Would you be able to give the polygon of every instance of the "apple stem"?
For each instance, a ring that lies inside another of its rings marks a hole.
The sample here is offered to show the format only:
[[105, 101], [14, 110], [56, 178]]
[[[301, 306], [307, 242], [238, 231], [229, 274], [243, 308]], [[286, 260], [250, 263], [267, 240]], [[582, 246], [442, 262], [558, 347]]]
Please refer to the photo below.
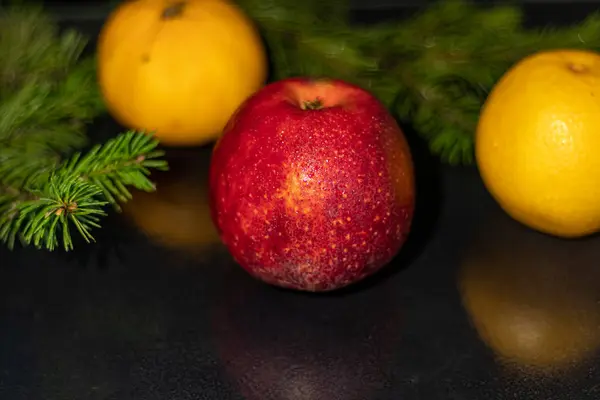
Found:
[[165, 20], [172, 19], [181, 16], [186, 5], [186, 1], [181, 1], [173, 3], [165, 7], [161, 15], [162, 19]]
[[316, 100], [308, 101], [304, 101], [302, 104], [301, 108], [304, 110], [317, 110], [323, 108], [323, 103], [321, 99], [319, 98], [314, 99]]

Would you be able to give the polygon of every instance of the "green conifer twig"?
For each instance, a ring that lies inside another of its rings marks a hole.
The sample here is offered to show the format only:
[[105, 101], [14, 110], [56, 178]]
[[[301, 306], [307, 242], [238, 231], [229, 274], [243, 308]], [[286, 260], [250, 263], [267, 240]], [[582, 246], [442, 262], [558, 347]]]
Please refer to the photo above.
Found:
[[506, 70], [525, 56], [541, 50], [564, 48], [600, 50], [600, 15], [596, 12], [576, 26], [562, 28], [524, 29], [522, 11], [516, 6], [480, 6], [460, 0], [441, 0], [407, 19], [366, 26], [350, 24], [347, 0], [318, 1], [308, 0], [301, 2], [290, 0], [237, 0], [238, 4], [256, 21], [266, 41], [271, 56], [273, 79], [279, 79], [291, 76], [308, 76], [340, 78], [360, 85], [370, 90], [389, 107], [404, 125], [413, 127], [429, 144], [431, 150], [445, 162], [452, 164], [473, 164], [474, 135], [481, 106], [490, 90]]
[[156, 149], [158, 142], [150, 135], [133, 132], [124, 133], [84, 153], [80, 150], [87, 142], [85, 131], [86, 124], [105, 110], [96, 82], [95, 61], [92, 57], [82, 57], [86, 42], [83, 36], [73, 31], [59, 32], [55, 23], [39, 8], [15, 7], [4, 10], [0, 9], [0, 240], [12, 249], [18, 240], [25, 245], [53, 250], [60, 246], [67, 250], [73, 249], [73, 229], [87, 242], [93, 241], [92, 229], [100, 227], [100, 219], [105, 216], [109, 205], [118, 210], [118, 203], [132, 198], [127, 186], [148, 191], [155, 190], [149, 178], [150, 169], [167, 169], [167, 163], [159, 158], [164, 154]]
[[127, 186], [146, 191], [154, 190], [154, 186], [148, 178], [151, 168], [162, 170], [167, 168], [166, 161], [158, 159], [164, 155], [162, 151], [154, 150], [158, 143], [149, 135], [132, 131], [118, 136], [103, 145], [98, 145], [85, 154], [78, 152], [54, 169], [37, 173], [30, 177], [28, 185], [20, 189], [4, 187], [4, 193], [0, 193], [0, 240], [13, 247], [18, 236], [25, 245], [32, 244], [39, 249], [42, 245], [51, 251], [58, 245], [60, 236], [65, 250], [71, 250], [73, 245], [69, 225], [71, 222], [86, 241], [93, 241], [90, 229], [99, 227], [99, 218], [107, 214], [103, 207], [111, 204], [119, 210], [118, 201], [128, 201], [132, 196]]

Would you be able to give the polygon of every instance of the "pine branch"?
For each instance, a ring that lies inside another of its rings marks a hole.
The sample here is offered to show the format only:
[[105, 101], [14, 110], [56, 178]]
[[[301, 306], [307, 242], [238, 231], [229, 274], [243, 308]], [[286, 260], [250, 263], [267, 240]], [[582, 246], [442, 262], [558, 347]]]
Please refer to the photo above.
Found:
[[141, 133], [127, 132], [84, 153], [72, 153], [87, 143], [85, 126], [105, 109], [96, 83], [95, 62], [94, 58], [81, 58], [87, 42], [83, 36], [73, 31], [59, 32], [58, 28], [40, 8], [20, 8], [14, 6], [7, 10], [0, 10], [0, 239], [12, 249], [18, 239], [22, 244], [53, 250], [60, 245], [67, 251], [73, 248], [73, 228], [87, 242], [93, 241], [92, 229], [100, 227], [100, 219], [107, 214], [106, 206], [119, 210], [118, 202], [127, 201], [131, 196], [128, 185], [147, 192], [155, 189], [148, 177], [151, 169], [166, 169], [166, 162], [158, 159], [164, 154], [156, 150], [157, 142], [151, 136]]
[[7, 186], [0, 186], [0, 239], [12, 249], [18, 237], [24, 245], [33, 245], [37, 248], [44, 247], [49, 250], [54, 250], [61, 242], [63, 248], [68, 251], [73, 248], [71, 227], [73, 225], [86, 242], [94, 241], [91, 230], [99, 227], [100, 218], [106, 215], [105, 206], [111, 204], [118, 209], [118, 201], [127, 201], [131, 196], [127, 186], [132, 186], [139, 190], [150, 191], [154, 190], [154, 186], [149, 179], [150, 168], [162, 170], [167, 169], [166, 161], [157, 159], [163, 156], [163, 152], [155, 149], [159, 143], [150, 136], [142, 133], [128, 132], [110, 140], [106, 144], [96, 146], [84, 155], [78, 152], [54, 169], [39, 172], [31, 177], [27, 186], [21, 189]]
[[160, 170], [167, 170], [166, 161], [158, 159], [164, 155], [164, 151], [155, 149], [158, 143], [149, 135], [130, 131], [102, 145], [98, 145], [92, 148], [83, 158], [80, 153], [76, 154], [60, 168], [72, 175], [78, 176], [96, 186], [102, 191], [103, 195], [116, 209], [121, 210], [117, 202], [125, 202], [131, 199], [131, 194], [127, 188], [128, 185], [147, 192], [155, 190], [155, 185], [147, 178], [150, 174], [150, 168]]
[[403, 21], [358, 27], [349, 22], [346, 0], [297, 2], [289, 0], [239, 0], [239, 4], [258, 24], [265, 39], [272, 59], [274, 80], [292, 76], [325, 76], [343, 79], [360, 85], [370, 90], [386, 104], [402, 123], [410, 125], [429, 142], [431, 150], [445, 162], [469, 164], [473, 162], [474, 134], [481, 106], [491, 88], [509, 67], [524, 57], [537, 51], [558, 48], [582, 48], [596, 50], [600, 47], [600, 18], [598, 14], [591, 15], [581, 24], [568, 28], [527, 30], [523, 26], [521, 9], [511, 6], [482, 7], [459, 1], [442, 1]]
[[[96, 84], [95, 63], [93, 58], [82, 59], [81, 56], [87, 42], [83, 36], [71, 30], [60, 34], [57, 26], [38, 8], [12, 6], [9, 10], [0, 10], [0, 148], [19, 147], [23, 149], [42, 148], [60, 155], [84, 146], [87, 140], [83, 127], [105, 109]], [[24, 154], [22, 159], [33, 159], [38, 155], [34, 154]]]
[[107, 215], [102, 208], [107, 202], [99, 200], [101, 189], [89, 182], [81, 181], [78, 176], [61, 173], [57, 171], [52, 173], [47, 181], [29, 189], [25, 192], [16, 191], [0, 194], [0, 239], [12, 249], [18, 236], [24, 245], [32, 244], [38, 249], [43, 246], [50, 250], [54, 250], [62, 239], [64, 250], [70, 250], [73, 246], [69, 223], [73, 224], [86, 241], [94, 240], [89, 230], [93, 227], [99, 227], [99, 217]]

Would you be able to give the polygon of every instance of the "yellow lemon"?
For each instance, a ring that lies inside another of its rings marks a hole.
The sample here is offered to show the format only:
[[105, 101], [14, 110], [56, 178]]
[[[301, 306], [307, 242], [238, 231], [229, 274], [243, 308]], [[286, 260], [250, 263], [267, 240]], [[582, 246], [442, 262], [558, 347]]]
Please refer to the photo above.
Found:
[[154, 132], [162, 144], [180, 146], [201, 145], [217, 139], [229, 118], [241, 103], [262, 86], [266, 78], [267, 61], [261, 38], [253, 23], [235, 4], [225, 0], [195, 0], [177, 1], [155, 0], [125, 1], [113, 12], [104, 25], [98, 41], [98, 77], [100, 88], [109, 110], [117, 121], [129, 128]]
[[511, 217], [536, 230], [561, 237], [577, 237], [590, 234], [600, 230], [600, 103], [600, 53], [575, 50], [553, 50], [534, 54], [525, 58], [506, 72], [490, 93], [482, 109], [476, 133], [476, 159], [483, 180], [488, 190], [500, 205]]

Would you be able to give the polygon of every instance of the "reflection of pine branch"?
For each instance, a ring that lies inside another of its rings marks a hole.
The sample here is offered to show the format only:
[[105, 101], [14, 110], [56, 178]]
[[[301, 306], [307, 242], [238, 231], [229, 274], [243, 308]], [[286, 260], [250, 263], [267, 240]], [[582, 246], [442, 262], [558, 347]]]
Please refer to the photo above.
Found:
[[158, 142], [151, 137], [142, 133], [129, 132], [94, 148], [84, 155], [77, 153], [53, 170], [40, 172], [29, 177], [27, 186], [20, 190], [9, 186], [2, 187], [0, 191], [0, 239], [13, 247], [18, 236], [24, 243], [53, 250], [61, 242], [66, 251], [73, 248], [70, 226], [71, 223], [87, 242], [94, 240], [89, 230], [100, 227], [99, 218], [105, 215], [104, 206], [111, 204], [118, 209], [117, 201], [126, 201], [132, 197], [126, 186], [131, 186], [144, 191], [154, 190], [154, 186], [148, 178], [150, 172], [149, 168], [166, 169], [167, 165], [165, 161], [157, 159], [163, 155], [162, 151], [155, 150]]

